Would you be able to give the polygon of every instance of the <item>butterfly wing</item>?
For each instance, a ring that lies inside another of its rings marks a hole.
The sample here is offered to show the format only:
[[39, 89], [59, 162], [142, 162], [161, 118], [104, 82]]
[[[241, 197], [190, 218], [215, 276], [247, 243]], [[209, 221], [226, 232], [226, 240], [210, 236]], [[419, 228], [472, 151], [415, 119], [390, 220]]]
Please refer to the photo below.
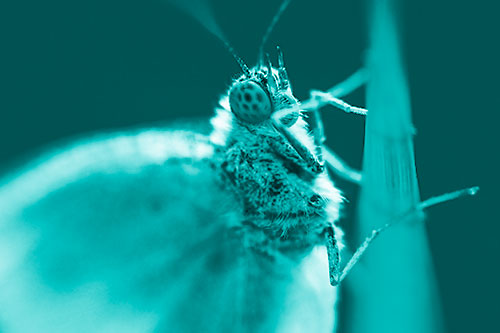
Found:
[[233, 225], [242, 219], [241, 209], [233, 194], [217, 186], [217, 175], [210, 161], [215, 149], [205, 136], [189, 131], [151, 130], [94, 138], [46, 156], [6, 179], [0, 185], [0, 257], [4, 258], [0, 267], [0, 329], [6, 332], [145, 332], [158, 331], [179, 332], [194, 331], [215, 332], [297, 330], [302, 325], [318, 325], [318, 333], [323, 327], [331, 331], [333, 300], [333, 291], [328, 289], [326, 255], [317, 250], [300, 265], [286, 260], [269, 261], [245, 249], [237, 235], [230, 232]]

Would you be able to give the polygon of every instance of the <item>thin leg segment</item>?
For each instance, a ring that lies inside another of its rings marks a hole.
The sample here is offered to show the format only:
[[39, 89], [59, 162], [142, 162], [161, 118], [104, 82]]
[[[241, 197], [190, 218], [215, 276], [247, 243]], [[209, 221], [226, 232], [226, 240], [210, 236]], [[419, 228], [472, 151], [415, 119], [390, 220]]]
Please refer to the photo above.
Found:
[[341, 109], [345, 111], [359, 114], [366, 115], [367, 110], [362, 108], [354, 107], [343, 101], [340, 98], [349, 94], [363, 85], [368, 81], [368, 73], [365, 68], [361, 68], [345, 80], [331, 88], [325, 92], [314, 90], [311, 93], [311, 99], [318, 99], [322, 105], [325, 104], [330, 104]]
[[335, 174], [341, 178], [354, 183], [360, 184], [362, 179], [362, 173], [359, 171], [352, 168], [329, 148], [323, 145], [322, 150], [324, 159], [326, 163]]
[[[363, 85], [367, 82], [368, 78], [367, 70], [365, 68], [361, 68], [345, 80], [336, 85], [330, 89], [325, 93], [336, 98], [340, 98], [344, 96], [349, 94]], [[311, 115], [313, 127], [313, 131], [315, 143], [318, 146], [322, 146], [326, 140], [323, 123], [318, 109], [314, 109]]]
[[323, 124], [319, 110], [314, 110], [310, 116], [311, 126], [315, 147], [316, 155], [321, 163], [324, 159], [323, 154], [323, 148], [322, 150], [323, 145], [326, 140], [326, 137], [324, 133], [324, 128]]
[[367, 110], [362, 108], [352, 106], [341, 100], [339, 98], [344, 96], [359, 88], [368, 81], [367, 69], [361, 68], [347, 79], [324, 92], [316, 90], [311, 91], [311, 97], [307, 100], [303, 101], [300, 105], [295, 105], [289, 108], [285, 108], [275, 112], [272, 117], [277, 120], [290, 114], [306, 110], [307, 111], [314, 111], [325, 105], [329, 104], [339, 108], [344, 111], [350, 113], [354, 113], [363, 115], [367, 115]]
[[[358, 248], [342, 270], [342, 272], [336, 281], [338, 285], [341, 282], [358, 262], [369, 246], [381, 233], [397, 223], [404, 222], [418, 214], [422, 214], [423, 209], [424, 209], [437, 204], [452, 200], [465, 196], [471, 196], [476, 194], [479, 189], [477, 186], [444, 194], [434, 197], [432, 197], [422, 202], [414, 209], [391, 220], [381, 227], [372, 231], [371, 235], [368, 236]], [[330, 260], [330, 253], [328, 249], [329, 246], [327, 242], [327, 248], [329, 259], [329, 264], [331, 267]], [[330, 269], [330, 281], [332, 278], [332, 274]]]
[[353, 113], [361, 115], [365, 115], [369, 112], [366, 109], [358, 107], [352, 106], [349, 104], [334, 96], [328, 92], [324, 92], [316, 90], [312, 90], [311, 93], [311, 99], [316, 100], [317, 106], [322, 106], [328, 104], [336, 107], [348, 113]]
[[[290, 145], [297, 153], [305, 163], [307, 169], [314, 174], [318, 174], [323, 172], [324, 168], [323, 164], [318, 159], [314, 153], [312, 152], [303, 144], [285, 127], [275, 123], [275, 126], [278, 130], [286, 139]], [[281, 150], [284, 148], [276, 142], [271, 142], [276, 150]], [[283, 145], [286, 147], [288, 145]]]
[[368, 82], [368, 72], [366, 68], [361, 68], [346, 79], [328, 90], [327, 93], [336, 98], [341, 98], [349, 94], [363, 85]]
[[361, 172], [352, 168], [346, 163], [336, 154], [324, 144], [326, 140], [323, 123], [320, 112], [317, 109], [312, 112], [310, 117], [314, 142], [316, 149], [316, 155], [320, 162], [326, 161], [327, 164], [334, 173], [339, 177], [357, 184], [360, 184], [361, 180]]
[[336, 286], [340, 282], [339, 278], [340, 272], [340, 254], [334, 235], [333, 226], [328, 226], [330, 227], [326, 228], [324, 233], [325, 237], [329, 266], [329, 276], [331, 286]]

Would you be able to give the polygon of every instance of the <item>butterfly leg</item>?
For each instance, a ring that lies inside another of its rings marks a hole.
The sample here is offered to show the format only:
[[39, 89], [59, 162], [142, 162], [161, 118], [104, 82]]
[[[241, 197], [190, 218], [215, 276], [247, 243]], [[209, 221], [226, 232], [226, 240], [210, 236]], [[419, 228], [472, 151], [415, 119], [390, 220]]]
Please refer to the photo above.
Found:
[[[424, 209], [435, 205], [462, 197], [475, 195], [479, 189], [479, 187], [472, 187], [432, 197], [422, 202], [415, 208], [390, 220], [382, 226], [372, 231], [370, 235], [366, 237], [362, 244], [357, 248], [355, 252], [344, 267], [340, 275], [336, 281], [338, 283], [342, 282], [346, 276], [359, 261], [372, 242], [382, 233], [397, 223], [403, 223], [406, 221], [411, 221], [417, 219], [424, 222], [423, 213]], [[327, 249], [328, 247], [328, 241], [327, 243]], [[328, 253], [330, 259], [330, 252], [329, 254]]]
[[354, 113], [362, 115], [366, 115], [368, 111], [366, 109], [352, 106], [340, 99], [342, 97], [359, 88], [368, 81], [367, 69], [361, 68], [345, 80], [326, 91], [312, 90], [311, 93], [311, 97], [296, 106], [288, 108], [284, 108], [273, 113], [272, 117], [276, 121], [299, 111], [315, 112], [322, 107], [329, 104], [342, 110], [349, 113]]
[[332, 104], [348, 112], [353, 112], [365, 114], [367, 110], [353, 107], [337, 98], [346, 95], [363, 85], [367, 80], [367, 75], [366, 70], [362, 68], [342, 82], [325, 92], [314, 91], [311, 93], [312, 97], [310, 100], [305, 102], [304, 106], [311, 104], [313, 123], [313, 132], [316, 149], [314, 153], [308, 149], [298, 140], [293, 135], [286, 127], [281, 125], [281, 119], [297, 111], [292, 109], [285, 109], [275, 112], [273, 117], [276, 127], [305, 162], [308, 169], [314, 173], [320, 173], [324, 170], [323, 163], [323, 158], [336, 171], [343, 177], [354, 182], [359, 183], [360, 179], [360, 174], [350, 168], [330, 150], [327, 150], [324, 155], [322, 149], [325, 138], [323, 125], [318, 108], [323, 104]]
[[338, 285], [340, 281], [340, 254], [338, 246], [334, 235], [333, 226], [330, 226], [325, 229], [324, 234], [327, 250], [328, 259], [329, 267], [329, 273], [330, 285], [334, 286]]
[[349, 94], [363, 85], [368, 81], [368, 74], [366, 68], [362, 68], [340, 83], [331, 88], [325, 92], [314, 90], [311, 93], [311, 100], [315, 100], [320, 105], [330, 104], [346, 112], [366, 115], [367, 111], [366, 109], [352, 106], [340, 99], [342, 97]]
[[327, 93], [336, 98], [340, 98], [349, 94], [363, 85], [367, 83], [368, 79], [368, 73], [366, 68], [361, 68], [346, 79], [328, 90]]
[[[277, 153], [290, 160], [297, 162], [310, 172], [314, 174], [320, 174], [324, 169], [323, 163], [304, 145], [284, 126], [276, 125], [276, 127], [283, 136], [280, 140], [271, 139], [269, 143]], [[285, 138], [287, 142], [282, 142], [283, 137]]]
[[326, 138], [322, 119], [319, 110], [315, 109], [311, 114], [311, 120], [313, 136], [316, 149], [316, 154], [321, 162], [326, 161], [327, 166], [338, 176], [346, 180], [359, 184], [361, 181], [361, 172], [357, 170], [353, 169], [329, 148], [324, 145]]
[[353, 183], [360, 184], [362, 179], [362, 173], [359, 171], [352, 168], [336, 154], [329, 148], [323, 145], [323, 156], [328, 166], [335, 174], [344, 179]]
[[313, 90], [311, 93], [311, 98], [317, 106], [320, 107], [328, 104], [338, 108], [348, 113], [353, 113], [361, 115], [365, 115], [369, 112], [366, 109], [358, 107], [353, 106], [334, 96], [328, 92], [325, 92], [317, 90]]

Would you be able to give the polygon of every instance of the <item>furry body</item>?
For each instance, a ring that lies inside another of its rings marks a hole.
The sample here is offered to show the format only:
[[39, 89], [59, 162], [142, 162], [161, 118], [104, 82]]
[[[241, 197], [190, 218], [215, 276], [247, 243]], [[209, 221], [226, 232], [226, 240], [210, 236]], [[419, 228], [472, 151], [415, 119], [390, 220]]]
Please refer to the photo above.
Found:
[[[341, 199], [340, 192], [335, 188], [325, 172], [317, 175], [308, 172], [304, 161], [289, 152], [294, 149], [273, 127], [270, 120], [257, 125], [244, 125], [232, 115], [226, 98], [222, 98], [216, 117], [212, 121], [215, 131], [211, 134], [212, 142], [222, 147], [216, 150], [217, 169], [223, 172], [224, 186], [231, 188], [239, 200], [245, 216], [244, 227], [249, 226], [249, 233], [257, 232], [262, 233], [263, 244], [253, 244], [257, 249], [264, 249], [270, 240], [274, 241], [274, 249], [301, 249], [306, 252], [316, 245], [324, 244], [323, 230], [331, 226], [338, 218]], [[308, 134], [306, 123], [300, 117], [290, 129], [295, 136], [310, 149], [314, 149], [313, 139]], [[342, 232], [336, 227], [337, 244], [341, 244]]]
[[[213, 121], [214, 129], [210, 136], [179, 130], [143, 131], [101, 137], [81, 142], [46, 156], [0, 182], [0, 256], [4, 259], [0, 268], [0, 328], [2, 332], [214, 332], [332, 332], [334, 289], [328, 284], [328, 265], [322, 232], [337, 219], [341, 197], [325, 173], [311, 174], [300, 165], [300, 160], [289, 159], [290, 148], [267, 123], [250, 129], [237, 122], [224, 97]], [[306, 146], [314, 147], [301, 118], [290, 129]]]

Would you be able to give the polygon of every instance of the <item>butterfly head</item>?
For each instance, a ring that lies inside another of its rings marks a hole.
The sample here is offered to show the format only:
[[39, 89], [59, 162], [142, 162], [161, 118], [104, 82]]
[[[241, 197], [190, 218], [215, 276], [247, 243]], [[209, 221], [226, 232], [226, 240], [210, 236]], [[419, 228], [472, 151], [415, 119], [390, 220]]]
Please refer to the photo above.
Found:
[[[259, 124], [270, 119], [273, 113], [284, 108], [289, 108], [299, 104], [297, 100], [293, 95], [284, 64], [283, 55], [278, 47], [278, 68], [273, 68], [268, 56], [265, 62], [258, 65], [251, 69], [246, 68], [243, 75], [234, 82], [229, 92], [229, 101], [232, 113], [242, 122], [250, 124]], [[280, 119], [280, 123], [287, 127], [292, 126], [297, 120], [299, 116], [299, 112], [294, 112]]]

